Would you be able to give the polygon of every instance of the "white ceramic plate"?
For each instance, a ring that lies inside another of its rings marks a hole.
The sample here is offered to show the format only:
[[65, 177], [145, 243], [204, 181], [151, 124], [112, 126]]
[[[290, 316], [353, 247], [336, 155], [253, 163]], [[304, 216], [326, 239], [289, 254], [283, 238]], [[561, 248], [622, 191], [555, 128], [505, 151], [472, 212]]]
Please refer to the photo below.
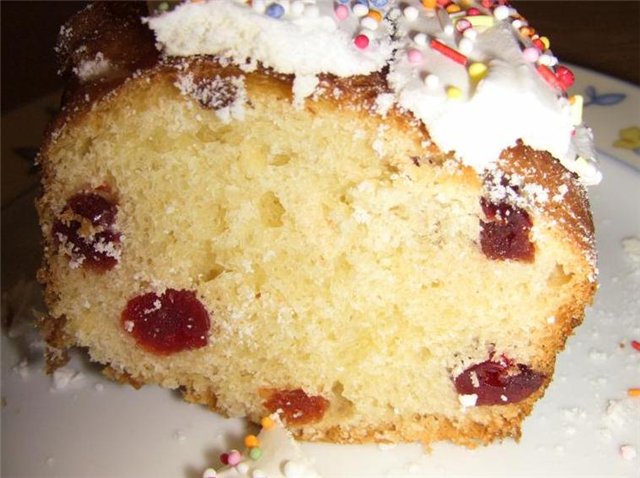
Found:
[[[556, 378], [525, 424], [523, 438], [519, 444], [510, 441], [473, 451], [447, 444], [437, 444], [429, 455], [418, 445], [402, 445], [386, 451], [376, 446], [304, 444], [304, 450], [316, 460], [317, 468], [326, 477], [539, 477], [640, 477], [640, 458], [622, 459], [619, 446], [632, 445], [640, 454], [640, 398], [627, 398], [627, 388], [640, 386], [640, 353], [630, 348], [630, 339], [640, 340], [640, 263], [621, 247], [623, 238], [634, 237], [640, 241], [640, 90], [634, 86], [576, 67], [577, 83], [572, 91], [586, 95], [586, 121], [594, 127], [602, 157], [603, 183], [591, 190], [600, 254], [600, 291], [582, 326], [559, 358]], [[76, 355], [68, 367], [80, 373], [65, 388], [54, 390], [51, 378], [43, 374], [38, 352], [28, 348], [24, 336], [9, 338], [6, 330], [2, 337], [2, 477], [155, 477], [199, 477], [207, 466], [219, 466], [218, 454], [239, 443], [247, 428], [243, 420], [225, 419], [198, 406], [186, 404], [174, 392], [150, 386], [137, 391], [108, 381], [81, 355]], [[31, 273], [37, 265], [38, 231], [31, 195], [26, 195], [3, 211], [3, 286]], [[18, 315], [31, 317], [29, 306], [35, 300], [30, 300]], [[15, 304], [15, 297], [4, 304]]]

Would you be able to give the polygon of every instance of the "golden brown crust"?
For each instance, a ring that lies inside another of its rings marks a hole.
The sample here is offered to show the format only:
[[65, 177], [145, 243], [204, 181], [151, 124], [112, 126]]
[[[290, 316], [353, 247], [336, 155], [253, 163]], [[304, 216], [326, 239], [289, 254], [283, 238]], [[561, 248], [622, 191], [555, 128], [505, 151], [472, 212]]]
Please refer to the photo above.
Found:
[[[532, 184], [541, 186], [550, 196], [546, 201], [542, 201], [537, 205], [548, 218], [553, 221], [569, 235], [577, 246], [591, 256], [590, 260], [595, 263], [594, 227], [586, 190], [575, 175], [562, 166], [559, 161], [547, 152], [537, 151], [519, 142], [519, 144], [504, 151], [497, 166], [507, 174], [516, 174], [522, 177], [525, 184]], [[563, 186], [568, 188], [555, 201], [552, 196], [562, 190]]]

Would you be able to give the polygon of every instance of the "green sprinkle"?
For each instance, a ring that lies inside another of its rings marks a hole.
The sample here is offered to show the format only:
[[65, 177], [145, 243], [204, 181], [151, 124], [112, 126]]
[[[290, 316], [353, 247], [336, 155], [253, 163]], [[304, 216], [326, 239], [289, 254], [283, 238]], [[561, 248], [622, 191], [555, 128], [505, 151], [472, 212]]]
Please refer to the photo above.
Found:
[[263, 453], [261, 449], [257, 447], [254, 447], [253, 449], [252, 447], [249, 453], [250, 458], [255, 461], [261, 458], [262, 454]]

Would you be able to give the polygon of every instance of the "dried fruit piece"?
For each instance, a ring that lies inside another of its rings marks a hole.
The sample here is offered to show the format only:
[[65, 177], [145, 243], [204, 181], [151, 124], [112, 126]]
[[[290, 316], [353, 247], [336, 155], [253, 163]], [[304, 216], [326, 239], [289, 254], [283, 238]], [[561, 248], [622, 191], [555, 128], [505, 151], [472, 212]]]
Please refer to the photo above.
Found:
[[309, 396], [300, 388], [292, 390], [288, 390], [274, 391], [269, 398], [264, 404], [265, 408], [272, 413], [281, 410], [284, 418], [288, 424], [299, 425], [307, 424], [316, 422], [322, 419], [329, 406], [329, 401], [321, 396]]
[[114, 228], [117, 214], [117, 205], [111, 200], [102, 195], [95, 192], [80, 192], [71, 197], [53, 225], [52, 232], [54, 238], [70, 258], [72, 267], [87, 266], [97, 271], [104, 272], [114, 267], [118, 262], [120, 255], [120, 242], [121, 234]]
[[166, 355], [182, 351], [204, 347], [208, 342], [208, 335], [210, 324], [209, 314], [203, 305], [197, 298], [193, 291], [168, 289], [160, 296], [153, 292], [141, 295], [129, 300], [121, 316], [121, 323], [126, 332], [130, 334], [142, 348], [159, 355]]
[[459, 395], [477, 395], [476, 405], [494, 405], [516, 403], [525, 399], [539, 389], [543, 382], [545, 376], [523, 364], [516, 364], [502, 357], [499, 361], [490, 360], [471, 366], [455, 378], [454, 383]]
[[481, 220], [480, 244], [483, 252], [489, 259], [498, 260], [511, 259], [531, 263], [534, 259], [535, 248], [529, 237], [529, 233], [532, 225], [529, 215], [524, 210], [506, 203], [492, 203], [482, 197], [481, 205], [487, 221]]

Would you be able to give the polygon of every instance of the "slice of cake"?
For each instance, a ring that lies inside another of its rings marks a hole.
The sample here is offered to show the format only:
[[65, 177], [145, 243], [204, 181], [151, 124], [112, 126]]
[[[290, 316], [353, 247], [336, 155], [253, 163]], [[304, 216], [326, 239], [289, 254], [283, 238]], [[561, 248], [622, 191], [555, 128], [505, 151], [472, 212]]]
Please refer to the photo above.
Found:
[[589, 130], [581, 123], [581, 97], [566, 94], [574, 77], [551, 53], [548, 43], [506, 2], [404, 2], [260, 1], [213, 0], [178, 4], [98, 3], [80, 12], [63, 28], [57, 50], [69, 81], [62, 111], [52, 125], [41, 153], [43, 193], [38, 203], [46, 255], [39, 279], [45, 284], [49, 315], [42, 323], [51, 369], [65, 361], [67, 348], [80, 346], [116, 380], [182, 389], [186, 400], [202, 403], [223, 414], [257, 419], [276, 410], [297, 438], [340, 442], [449, 440], [470, 446], [520, 434], [521, 424], [552, 379], [556, 355], [579, 323], [596, 289], [595, 246], [585, 185], [599, 182]]

